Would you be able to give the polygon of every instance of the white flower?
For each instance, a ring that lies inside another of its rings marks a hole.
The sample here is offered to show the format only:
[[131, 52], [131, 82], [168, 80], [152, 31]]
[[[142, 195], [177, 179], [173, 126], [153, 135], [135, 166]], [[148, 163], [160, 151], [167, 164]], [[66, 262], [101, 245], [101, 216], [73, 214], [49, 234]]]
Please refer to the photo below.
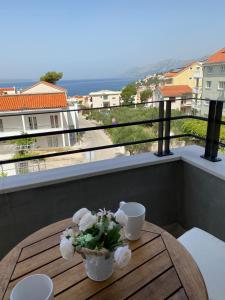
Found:
[[72, 219], [73, 223], [78, 224], [79, 224], [79, 223], [81, 219], [86, 213], [91, 212], [86, 208], [82, 208], [79, 210], [74, 214]]
[[95, 224], [97, 223], [97, 217], [96, 215], [92, 215], [91, 212], [89, 212], [85, 214], [84, 215], [81, 219], [79, 223], [79, 229], [80, 231], [84, 231], [90, 228]]
[[61, 239], [69, 237], [73, 237], [74, 235], [73, 229], [72, 228], [68, 228], [64, 231], [63, 232], [61, 236]]
[[131, 251], [128, 247], [127, 244], [126, 246], [120, 247], [117, 248], [114, 254], [114, 258], [117, 265], [121, 268], [122, 268], [128, 265], [129, 262], [131, 258]]
[[116, 224], [115, 222], [111, 221], [110, 221], [108, 226], [108, 230], [112, 230]]
[[101, 217], [106, 216], [107, 216], [107, 217], [110, 221], [113, 215], [113, 213], [109, 210], [110, 211], [106, 211], [105, 207], [102, 211], [102, 209], [99, 209], [99, 213], [98, 211], [97, 216]]
[[119, 209], [118, 209], [116, 213], [114, 215], [117, 222], [122, 226], [126, 226], [128, 221], [128, 217], [127, 216], [124, 212], [123, 210]]
[[64, 259], [71, 259], [73, 257], [74, 253], [74, 248], [72, 244], [72, 239], [63, 238], [60, 243], [60, 250], [61, 254]]

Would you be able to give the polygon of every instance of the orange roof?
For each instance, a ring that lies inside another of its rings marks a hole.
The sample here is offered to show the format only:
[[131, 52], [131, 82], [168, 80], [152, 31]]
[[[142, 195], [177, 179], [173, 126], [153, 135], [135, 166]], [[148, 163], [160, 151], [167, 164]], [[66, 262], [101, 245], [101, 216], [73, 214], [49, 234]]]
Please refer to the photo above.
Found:
[[185, 94], [192, 94], [192, 88], [187, 85], [172, 85], [170, 86], [164, 86], [160, 88], [161, 93], [163, 97], [177, 97], [181, 96]]
[[193, 62], [188, 64], [176, 70], [165, 73], [164, 77], [165, 76], [167, 78], [174, 77], [181, 73], [182, 72], [190, 67], [195, 63], [196, 63], [195, 61]]
[[44, 81], [40, 81], [31, 86], [27, 88], [23, 89], [22, 93], [23, 92], [26, 91], [40, 84], [44, 84], [48, 86], [52, 87], [60, 91], [65, 92], [66, 92], [66, 88], [65, 90], [64, 88], [54, 84]]
[[4, 93], [5, 92], [9, 91], [13, 91], [16, 90], [12, 87], [2, 87], [4, 88], [0, 88], [0, 95]]
[[177, 71], [173, 71], [165, 73], [165, 75], [164, 76], [168, 78], [171, 77], [175, 77], [177, 75], [178, 71], [176, 72]]
[[1, 89], [0, 87], [0, 91], [11, 91], [15, 89], [12, 87], [2, 87]]
[[221, 62], [225, 62], [225, 47], [221, 49], [211, 56], [206, 60], [206, 63], [214, 63]]
[[66, 95], [63, 93], [50, 93], [48, 94], [23, 94], [9, 95], [5, 95], [0, 97], [0, 111], [6, 111], [32, 109], [37, 109], [58, 108], [66, 108], [67, 106], [67, 102]]

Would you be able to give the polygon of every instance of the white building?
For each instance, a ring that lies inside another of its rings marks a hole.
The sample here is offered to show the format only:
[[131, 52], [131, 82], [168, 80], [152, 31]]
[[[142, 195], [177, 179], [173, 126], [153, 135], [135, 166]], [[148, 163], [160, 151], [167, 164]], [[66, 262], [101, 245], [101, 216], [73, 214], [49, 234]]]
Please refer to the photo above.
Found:
[[[192, 104], [192, 89], [187, 85], [164, 85], [166, 86], [157, 87], [153, 92], [153, 101], [157, 101], [166, 100], [172, 99], [172, 103], [171, 108], [174, 109], [181, 111], [185, 113], [189, 113], [191, 112]], [[153, 106], [157, 106], [159, 104], [157, 103], [153, 103]]]
[[[20, 135], [23, 133], [27, 133], [52, 132], [59, 130], [77, 128], [78, 126], [78, 119], [77, 112], [71, 111], [65, 111], [68, 110], [72, 110], [67, 105], [67, 101], [65, 93], [52, 93], [48, 94], [26, 94], [6, 95], [0, 97], [0, 137], [15, 135]], [[35, 138], [36, 142], [35, 141], [36, 146], [40, 148], [73, 146], [75, 143], [75, 133], [65, 134], [55, 135]], [[60, 110], [65, 110], [61, 113]]]
[[52, 93], [63, 93], [67, 94], [67, 90], [61, 87], [44, 81], [41, 81], [27, 88], [22, 90], [21, 93], [22, 94], [35, 94]]
[[119, 106], [120, 104], [120, 98], [121, 92], [119, 91], [101, 90], [102, 91], [94, 92], [90, 93], [89, 96], [90, 96], [89, 105], [92, 108], [100, 107]]
[[16, 94], [16, 90], [15, 87], [3, 87], [5, 88], [0, 88], [0, 96], [5, 95], [11, 95]]

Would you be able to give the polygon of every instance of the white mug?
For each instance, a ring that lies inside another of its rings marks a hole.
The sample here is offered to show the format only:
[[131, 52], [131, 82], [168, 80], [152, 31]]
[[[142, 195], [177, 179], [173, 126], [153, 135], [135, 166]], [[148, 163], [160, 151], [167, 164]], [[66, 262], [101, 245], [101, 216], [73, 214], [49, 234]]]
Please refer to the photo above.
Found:
[[136, 240], [140, 238], [141, 234], [141, 230], [142, 230], [145, 218], [145, 213], [146, 209], [145, 208], [142, 204], [135, 202], [130, 202], [124, 203], [126, 202], [121, 202], [120, 205], [120, 209], [126, 214], [128, 218], [128, 222], [126, 226], [125, 227], [125, 235], [127, 239], [132, 240]]
[[16, 285], [13, 289], [10, 296], [10, 300], [52, 300], [54, 299], [53, 292], [53, 283], [51, 279], [47, 275], [41, 274], [37, 274], [26, 277], [22, 280], [16, 284]]

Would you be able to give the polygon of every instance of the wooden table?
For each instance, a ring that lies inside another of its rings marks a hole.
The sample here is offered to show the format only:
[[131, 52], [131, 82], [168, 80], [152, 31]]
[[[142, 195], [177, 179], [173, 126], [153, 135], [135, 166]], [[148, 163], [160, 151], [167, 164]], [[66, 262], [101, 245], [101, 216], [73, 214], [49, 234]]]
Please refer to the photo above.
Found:
[[62, 231], [67, 227], [71, 225], [71, 219], [67, 219], [53, 224], [38, 231], [24, 240], [13, 249], [0, 263], [0, 299], [9, 299], [10, 292], [17, 282], [26, 276], [37, 273], [43, 273], [49, 275], [52, 279], [54, 283], [55, 300], [99, 299], [115, 300], [124, 299], [149, 299], [153, 300], [168, 299], [172, 300], [181, 299], [192, 299], [201, 300], [208, 299], [206, 290], [202, 276], [197, 266], [190, 255], [177, 240], [164, 230], [152, 224], [146, 222], [143, 229], [143, 233], [141, 237], [138, 241], [130, 242], [130, 246], [132, 250], [132, 258], [130, 264], [123, 269], [116, 269], [110, 279], [100, 283], [92, 281], [86, 276], [81, 256], [76, 253], [72, 260], [68, 261], [62, 258], [59, 251], [59, 238]]

